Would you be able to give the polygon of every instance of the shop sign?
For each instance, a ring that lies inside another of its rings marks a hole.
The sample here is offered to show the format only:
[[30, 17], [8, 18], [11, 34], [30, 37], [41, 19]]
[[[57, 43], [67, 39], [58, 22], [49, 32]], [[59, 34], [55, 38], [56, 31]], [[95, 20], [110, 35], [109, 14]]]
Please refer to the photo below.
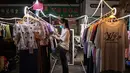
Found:
[[[98, 4], [90, 4], [90, 7], [93, 8], [97, 8], [98, 6]], [[101, 4], [100, 7], [101, 9]], [[104, 4], [103, 7], [104, 9]]]
[[[47, 15], [50, 14], [54, 14], [54, 15], [63, 17], [68, 18], [78, 17], [79, 15], [79, 6], [46, 6], [46, 5], [42, 8], [44, 8], [43, 12]], [[9, 17], [7, 18], [14, 17], [23, 17], [24, 15], [24, 7], [26, 6], [0, 6], [0, 17]]]
[[50, 6], [52, 7], [47, 6], [45, 7], [43, 8], [45, 8], [44, 12], [46, 13], [44, 14], [50, 14], [50, 13], [58, 16], [65, 17], [78, 17], [79, 15], [79, 6]]
[[18, 6], [17, 7], [13, 6], [12, 7], [10, 6], [11, 7], [7, 6], [3, 6], [1, 7], [0, 8], [0, 17], [22, 17], [24, 14], [24, 7]]
[[[86, 9], [85, 7], [86, 11], [85, 13], [89, 16], [93, 15], [93, 14], [98, 6], [98, 5], [100, 1], [98, 0], [86, 0], [86, 5], [85, 3]], [[103, 3], [103, 14], [104, 14], [110, 11], [110, 8], [106, 5]], [[116, 5], [120, 3], [117, 1], [107, 1], [108, 5], [109, 3], [109, 6], [113, 7], [111, 6]], [[100, 7], [97, 12], [96, 12], [94, 16], [100, 16], [101, 14], [101, 5]]]

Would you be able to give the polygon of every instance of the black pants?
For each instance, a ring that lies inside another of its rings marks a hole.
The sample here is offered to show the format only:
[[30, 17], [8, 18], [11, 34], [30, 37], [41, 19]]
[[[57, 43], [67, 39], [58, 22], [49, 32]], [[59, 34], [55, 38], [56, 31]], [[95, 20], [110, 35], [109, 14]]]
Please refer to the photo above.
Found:
[[91, 51], [91, 57], [89, 58], [87, 58], [87, 71], [85, 72], [89, 73], [93, 73], [94, 69], [94, 67], [92, 66], [94, 66], [92, 53]]
[[60, 56], [62, 67], [63, 73], [69, 73], [68, 67], [68, 63], [67, 59], [66, 54], [67, 51], [65, 50], [61, 47], [59, 47], [60, 51]]
[[39, 50], [35, 49], [33, 54], [29, 54], [29, 51], [28, 50], [24, 50], [20, 51], [20, 70], [19, 68], [20, 72], [18, 73], [38, 73], [38, 69], [37, 64], [38, 66], [37, 62], [37, 59], [38, 51]]
[[[42, 54], [42, 59], [43, 63], [42, 68], [43, 66], [43, 73], [50, 73], [50, 55], [48, 47], [46, 46], [42, 46], [42, 50], [41, 48], [42, 53], [41, 56]], [[47, 50], [48, 49], [48, 52], [47, 54]], [[47, 48], [47, 49], [46, 49], [46, 48]]]

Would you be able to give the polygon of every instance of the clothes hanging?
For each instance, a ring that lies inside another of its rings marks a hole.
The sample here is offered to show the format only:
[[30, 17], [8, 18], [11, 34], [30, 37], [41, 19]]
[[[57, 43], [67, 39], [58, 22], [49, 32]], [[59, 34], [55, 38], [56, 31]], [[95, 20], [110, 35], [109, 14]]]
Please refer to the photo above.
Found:
[[31, 50], [37, 48], [37, 46], [34, 36], [33, 29], [34, 31], [34, 26], [33, 26], [30, 24], [26, 25], [28, 24], [16, 24], [14, 27], [14, 39], [16, 42], [16, 44], [18, 48], [18, 50], [25, 50], [29, 49], [30, 51], [28, 52], [33, 53], [33, 50]]
[[84, 29], [83, 37], [82, 38], [82, 42], [84, 49], [84, 54], [87, 54], [88, 43], [86, 41], [87, 34], [88, 28]]
[[129, 61], [130, 61], [130, 31], [128, 31], [128, 35], [129, 43], [129, 48], [127, 49], [127, 53], [126, 54]]
[[[88, 69], [92, 68], [93, 68], [93, 70], [97, 73], [104, 71], [111, 70], [123, 72], [125, 69], [125, 49], [128, 48], [128, 40], [127, 36], [128, 38], [127, 30], [124, 20], [120, 20], [111, 22], [110, 21], [109, 22], [110, 18], [104, 18], [89, 26], [88, 28], [84, 29], [83, 38], [82, 36], [82, 42], [87, 44], [83, 44], [88, 46], [87, 47], [86, 49], [84, 46], [84, 51], [87, 50], [87, 64], [88, 62], [87, 67], [87, 72], [92, 71]], [[85, 35], [86, 37], [85, 39], [84, 37]], [[94, 61], [89, 61], [92, 60]], [[120, 30], [121, 29], [123, 30]]]
[[[50, 50], [51, 44], [49, 44], [50, 36], [54, 31], [54, 30], [53, 26], [45, 21], [41, 21], [37, 23], [28, 23], [24, 22], [23, 24], [16, 24], [14, 27], [14, 39], [18, 48], [18, 49], [20, 52], [20, 58], [21, 56], [20, 61], [21, 61], [20, 64], [21, 65], [20, 68], [20, 73], [32, 73], [30, 72], [35, 73], [50, 73]], [[28, 67], [23, 67], [26, 65], [28, 65]], [[28, 63], [31, 60], [33, 60], [32, 62]], [[54, 45], [53, 42], [52, 45]], [[33, 59], [35, 59], [34, 61]], [[27, 70], [29, 71], [26, 71]], [[27, 72], [24, 72], [25, 71]]]
[[[13, 31], [12, 27], [14, 27], [8, 24], [2, 24], [1, 22], [0, 27], [0, 48], [1, 46], [0, 51], [0, 56], [4, 56], [4, 70], [3, 68], [2, 72], [11, 71], [12, 66], [10, 69], [10, 67], [11, 65], [16, 66], [16, 63], [12, 64], [9, 60], [15, 57], [16, 55], [16, 47], [12, 39], [13, 35], [13, 33], [12, 35]], [[0, 66], [2, 66], [1, 64]]]
[[[118, 71], [123, 72], [125, 69], [125, 63], [124, 58], [125, 60], [124, 54], [125, 48], [128, 48], [128, 37], [126, 25], [123, 20], [118, 20], [120, 21], [112, 22], [107, 22], [107, 21], [99, 25], [97, 31], [95, 42], [96, 48], [98, 48], [102, 50], [101, 53], [101, 59], [102, 57], [101, 61], [102, 59], [101, 64], [102, 62], [101, 67], [101, 71], [110, 70]], [[121, 29], [123, 30], [120, 30]]]
[[38, 63], [37, 59], [38, 55], [38, 49], [34, 49], [34, 50], [33, 54], [29, 54], [29, 51], [27, 50], [20, 50], [19, 55], [20, 57], [19, 68], [20, 66], [19, 71], [21, 73], [38, 73]]
[[[12, 36], [13, 34], [12, 35], [13, 31], [12, 26], [11, 26], [7, 24], [3, 24], [1, 25], [0, 26], [1, 30], [0, 31], [0, 48], [1, 46], [0, 51], [0, 56], [5, 56], [9, 59], [15, 56], [16, 54], [16, 47], [12, 39], [14, 37]], [[6, 28], [6, 29], [5, 30], [5, 28]]]

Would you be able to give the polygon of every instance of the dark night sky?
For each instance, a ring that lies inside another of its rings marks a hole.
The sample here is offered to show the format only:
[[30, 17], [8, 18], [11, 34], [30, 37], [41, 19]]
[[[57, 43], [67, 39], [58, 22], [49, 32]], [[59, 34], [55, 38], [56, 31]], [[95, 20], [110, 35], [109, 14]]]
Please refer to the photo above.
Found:
[[[1, 0], [0, 3], [1, 4], [31, 4], [34, 3], [32, 2], [37, 0], [2, 0]], [[83, 1], [81, 0], [38, 0], [40, 1], [44, 1], [45, 4], [46, 2], [49, 3], [62, 3], [69, 4], [67, 3], [71, 4], [75, 4], [79, 3], [75, 1]], [[106, 0], [109, 1], [120, 1], [118, 0]], [[95, 1], [100, 1], [98, 0], [92, 0]]]
[[[1, 0], [0, 3], [1, 4], [31, 4], [34, 3], [32, 2], [37, 0], [2, 0]], [[41, 1], [45, 1], [44, 4], [45, 2], [52, 3], [65, 3], [68, 4], [66, 3], [72, 4], [76, 4], [76, 0], [38, 0]]]
[[1, 0], [0, 3], [1, 4], [32, 4], [33, 1], [36, 1], [34, 0]]

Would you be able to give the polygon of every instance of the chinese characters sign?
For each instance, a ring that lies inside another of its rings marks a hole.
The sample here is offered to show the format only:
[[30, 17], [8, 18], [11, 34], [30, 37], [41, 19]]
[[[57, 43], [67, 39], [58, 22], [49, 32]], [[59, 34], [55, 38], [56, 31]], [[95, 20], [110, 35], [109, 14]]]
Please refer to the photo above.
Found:
[[17, 7], [14, 6], [10, 7], [6, 6], [4, 7], [0, 7], [0, 17], [22, 17], [24, 14], [24, 7], [17, 6]]
[[53, 6], [49, 7], [45, 6], [44, 8], [46, 8], [44, 10], [45, 14], [50, 14], [50, 13], [58, 16], [65, 17], [78, 17], [79, 15], [79, 7], [77, 6]]
[[[66, 17], [64, 18], [78, 17], [79, 15], [79, 6], [44, 6], [44, 11], [43, 11], [46, 15], [51, 14], [53, 14], [57, 16]], [[7, 18], [14, 17], [23, 17], [24, 15], [24, 6], [0, 6], [0, 17], [9, 17]]]
[[[62, 0], [40, 0], [43, 2], [47, 4], [77, 4], [80, 2], [77, 0], [64, 0], [66, 1]], [[66, 3], [66, 2], [67, 2], [68, 3]]]

